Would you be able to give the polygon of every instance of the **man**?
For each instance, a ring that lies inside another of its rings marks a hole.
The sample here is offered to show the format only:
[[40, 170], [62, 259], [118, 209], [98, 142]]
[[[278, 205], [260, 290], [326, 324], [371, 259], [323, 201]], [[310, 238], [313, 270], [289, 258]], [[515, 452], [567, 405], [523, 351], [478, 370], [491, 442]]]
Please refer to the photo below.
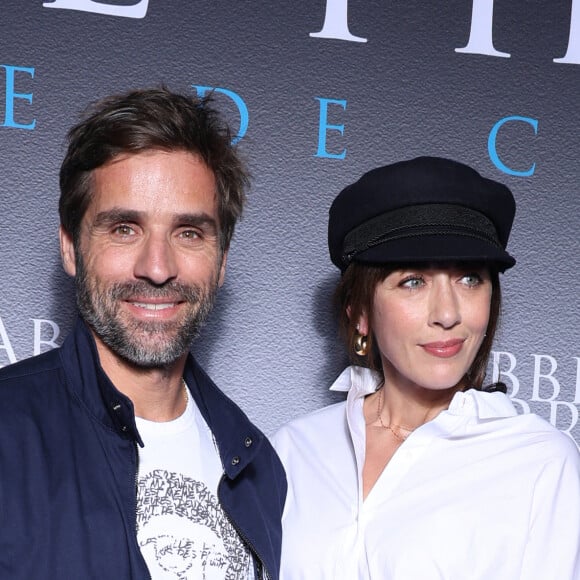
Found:
[[99, 102], [69, 134], [69, 147], [60, 172], [60, 243], [64, 268], [76, 281], [79, 321], [61, 348], [2, 369], [0, 377], [0, 579], [123, 579], [278, 578], [282, 511], [287, 483], [280, 463], [265, 437], [211, 381], [189, 353], [189, 346], [211, 310], [217, 290], [223, 284], [228, 249], [237, 218], [241, 215], [249, 175], [231, 144], [231, 135], [209, 103], [155, 88], [112, 97]]

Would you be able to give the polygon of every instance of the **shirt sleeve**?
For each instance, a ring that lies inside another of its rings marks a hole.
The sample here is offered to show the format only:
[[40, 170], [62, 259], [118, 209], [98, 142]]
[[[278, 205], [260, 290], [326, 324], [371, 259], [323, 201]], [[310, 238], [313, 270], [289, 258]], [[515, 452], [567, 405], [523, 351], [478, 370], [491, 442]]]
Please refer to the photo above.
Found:
[[580, 453], [572, 440], [560, 441], [559, 449], [553, 451], [552, 457], [546, 460], [536, 482], [530, 516], [528, 541], [525, 550], [520, 580], [544, 580], [550, 578], [561, 580], [580, 580]]

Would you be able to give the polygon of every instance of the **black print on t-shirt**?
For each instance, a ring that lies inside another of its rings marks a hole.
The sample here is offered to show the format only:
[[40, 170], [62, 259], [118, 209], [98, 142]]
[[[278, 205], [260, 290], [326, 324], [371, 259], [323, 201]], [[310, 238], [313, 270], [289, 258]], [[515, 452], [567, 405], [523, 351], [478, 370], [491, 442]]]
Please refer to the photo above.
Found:
[[138, 499], [137, 522], [141, 551], [152, 553], [159, 570], [151, 570], [153, 577], [180, 580], [237, 580], [247, 577], [249, 566], [249, 553], [221, 508], [216, 497], [203, 483], [176, 473], [156, 469], [138, 480]]

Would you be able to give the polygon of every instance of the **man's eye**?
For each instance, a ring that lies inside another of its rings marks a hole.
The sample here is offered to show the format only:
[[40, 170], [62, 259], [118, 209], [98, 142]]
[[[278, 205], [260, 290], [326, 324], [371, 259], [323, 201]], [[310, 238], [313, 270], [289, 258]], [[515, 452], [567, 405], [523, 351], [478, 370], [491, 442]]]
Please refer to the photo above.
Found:
[[113, 229], [113, 233], [120, 236], [129, 236], [134, 234], [134, 230], [129, 225], [125, 224], [122, 224], [117, 226]]
[[184, 230], [180, 233], [180, 237], [181, 237], [187, 240], [195, 240], [199, 238], [200, 236], [198, 231], [189, 229], [188, 230]]

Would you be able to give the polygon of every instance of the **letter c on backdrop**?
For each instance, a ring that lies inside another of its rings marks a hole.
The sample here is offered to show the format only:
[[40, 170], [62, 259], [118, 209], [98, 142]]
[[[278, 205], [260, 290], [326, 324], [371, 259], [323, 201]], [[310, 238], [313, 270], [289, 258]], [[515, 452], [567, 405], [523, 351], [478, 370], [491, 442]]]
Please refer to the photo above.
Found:
[[491, 160], [498, 169], [505, 173], [510, 175], [524, 177], [533, 175], [535, 171], [535, 162], [527, 171], [518, 171], [510, 168], [503, 163], [500, 159], [496, 149], [496, 141], [499, 130], [506, 122], [523, 122], [532, 126], [534, 130], [534, 134], [537, 135], [538, 127], [538, 120], [536, 119], [519, 116], [509, 116], [501, 119], [494, 125], [489, 135], [488, 142], [488, 152]]

